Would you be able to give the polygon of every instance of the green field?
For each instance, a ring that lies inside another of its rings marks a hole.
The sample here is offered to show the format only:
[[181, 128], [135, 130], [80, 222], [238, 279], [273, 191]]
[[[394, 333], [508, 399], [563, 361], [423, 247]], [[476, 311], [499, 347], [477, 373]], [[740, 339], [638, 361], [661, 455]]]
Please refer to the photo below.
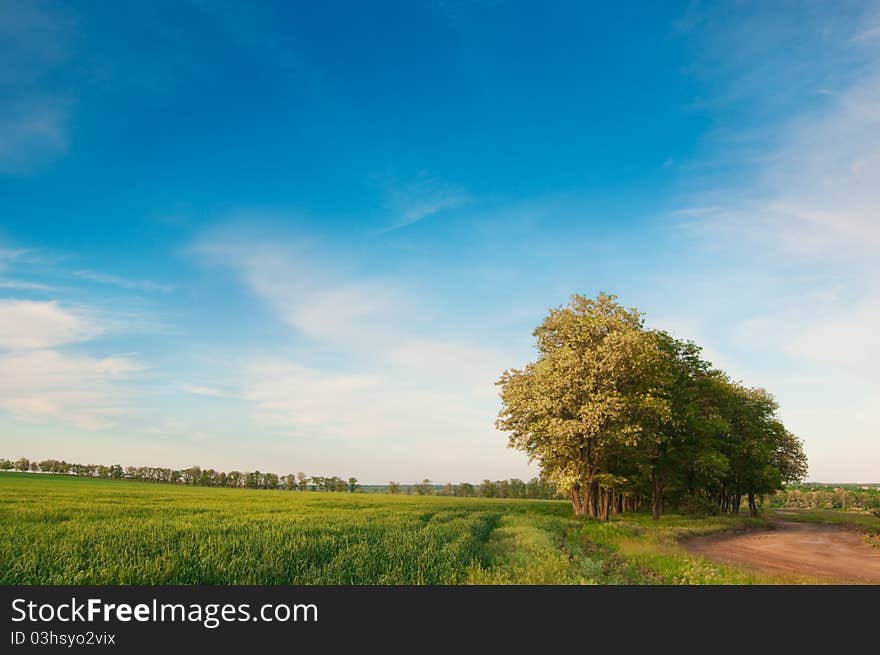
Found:
[[691, 556], [677, 544], [681, 537], [763, 525], [760, 519], [718, 517], [696, 519], [665, 515], [658, 523], [641, 514], [624, 515], [606, 523], [573, 519], [568, 502], [205, 488], [34, 474], [0, 473], [0, 584], [657, 584], [754, 583], [779, 581]]

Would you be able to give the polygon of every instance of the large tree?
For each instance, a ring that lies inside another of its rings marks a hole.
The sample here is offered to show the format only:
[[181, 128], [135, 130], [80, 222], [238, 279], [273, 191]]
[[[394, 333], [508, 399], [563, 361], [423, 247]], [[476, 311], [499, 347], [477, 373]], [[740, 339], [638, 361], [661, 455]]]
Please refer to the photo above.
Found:
[[755, 515], [761, 497], [805, 476], [806, 460], [799, 440], [788, 432], [776, 416], [777, 403], [766, 390], [743, 387], [705, 361], [698, 346], [658, 330], [646, 330], [640, 312], [621, 306], [614, 296], [600, 294], [595, 300], [575, 295], [567, 306], [552, 310], [535, 330], [538, 358], [523, 368], [505, 371], [500, 380], [502, 407], [496, 426], [509, 433], [509, 446], [525, 451], [531, 460], [539, 462], [544, 476], [570, 498], [575, 515], [607, 518], [611, 513], [637, 509], [642, 501], [650, 498], [653, 516], [658, 519], [669, 497], [680, 506], [738, 513], [742, 497], [747, 498], [750, 512]]
[[552, 310], [533, 334], [537, 338], [538, 359], [524, 368], [505, 371], [499, 382], [503, 406], [496, 426], [510, 433], [509, 446], [526, 452], [532, 460], [538, 460], [546, 477], [569, 495], [576, 516], [607, 516], [607, 499], [615, 485], [624, 482], [607, 467], [610, 456], [637, 443], [642, 431], [638, 417], [662, 415], [669, 409], [654, 387], [656, 366], [663, 359], [657, 341], [644, 330], [642, 317], [638, 310], [622, 307], [614, 296], [601, 294], [593, 300], [576, 294], [567, 306]]
[[633, 417], [641, 426], [641, 436], [636, 453], [631, 455], [634, 464], [640, 472], [643, 479], [649, 483], [653, 518], [657, 519], [662, 512], [665, 493], [669, 485], [686, 486], [692, 480], [698, 467], [719, 466], [719, 462], [711, 457], [711, 443], [706, 437], [711, 428], [701, 410], [699, 402], [703, 381], [709, 373], [709, 364], [701, 358], [701, 348], [692, 342], [677, 339], [663, 331], [656, 330], [651, 332], [661, 356], [650, 372], [653, 376], [652, 383], [665, 411], [649, 413]]

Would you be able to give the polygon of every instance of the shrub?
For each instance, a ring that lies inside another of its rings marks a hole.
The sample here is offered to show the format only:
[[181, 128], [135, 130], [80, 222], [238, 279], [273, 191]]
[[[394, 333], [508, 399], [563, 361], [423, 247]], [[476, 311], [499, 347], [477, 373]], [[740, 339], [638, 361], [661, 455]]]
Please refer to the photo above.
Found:
[[712, 500], [703, 496], [691, 495], [685, 497], [681, 502], [679, 508], [682, 514], [698, 518], [702, 517], [718, 515], [720, 512], [718, 505]]

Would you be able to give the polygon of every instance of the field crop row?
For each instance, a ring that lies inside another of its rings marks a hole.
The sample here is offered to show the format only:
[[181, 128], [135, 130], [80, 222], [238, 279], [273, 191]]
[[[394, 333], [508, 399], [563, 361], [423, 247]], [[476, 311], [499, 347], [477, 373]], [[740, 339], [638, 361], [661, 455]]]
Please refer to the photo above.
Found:
[[480, 558], [483, 546], [503, 512], [525, 511], [525, 504], [551, 513], [567, 509], [563, 503], [553, 503], [455, 499], [278, 492], [170, 487], [140, 483], [76, 479], [56, 476], [3, 475], [0, 479], [0, 584], [454, 584], [462, 581]]
[[545, 584], [732, 583], [768, 581], [764, 577], [708, 562], [685, 552], [677, 543], [680, 537], [761, 524], [761, 520], [724, 517], [693, 519], [669, 515], [656, 522], [642, 514], [622, 515], [607, 523], [573, 518], [568, 502], [554, 501], [271, 491], [193, 487], [36, 474], [0, 474], [0, 584], [295, 584]]

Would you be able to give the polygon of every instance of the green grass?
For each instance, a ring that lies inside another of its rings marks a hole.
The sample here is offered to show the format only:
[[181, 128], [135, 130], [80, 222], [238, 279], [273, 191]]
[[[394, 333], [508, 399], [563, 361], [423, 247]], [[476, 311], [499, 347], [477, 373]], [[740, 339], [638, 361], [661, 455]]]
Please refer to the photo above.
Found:
[[612, 552], [621, 560], [634, 569], [641, 580], [653, 584], [677, 585], [710, 584], [764, 584], [786, 582], [781, 578], [710, 561], [700, 556], [689, 553], [680, 542], [684, 539], [723, 532], [738, 532], [766, 527], [766, 521], [762, 519], [720, 516], [696, 519], [677, 515], [664, 515], [657, 522], [645, 514], [631, 514], [606, 523], [588, 522], [580, 528], [583, 539]]
[[467, 582], [471, 584], [637, 584], [643, 581], [636, 570], [617, 558], [611, 550], [597, 547], [584, 538], [581, 529], [584, 523], [568, 517], [513, 513], [503, 515], [484, 548], [482, 562], [471, 570]]
[[726, 584], [775, 581], [691, 556], [678, 542], [681, 537], [758, 526], [760, 521], [729, 518], [691, 519], [671, 516], [654, 523], [647, 515], [626, 515], [605, 523], [573, 519], [567, 502], [273, 491], [193, 487], [34, 474], [0, 474], [0, 584], [642, 584]]
[[504, 511], [516, 508], [488, 500], [452, 504], [440, 498], [431, 498], [219, 489], [32, 475], [0, 476], [0, 584], [452, 584], [460, 582]]

